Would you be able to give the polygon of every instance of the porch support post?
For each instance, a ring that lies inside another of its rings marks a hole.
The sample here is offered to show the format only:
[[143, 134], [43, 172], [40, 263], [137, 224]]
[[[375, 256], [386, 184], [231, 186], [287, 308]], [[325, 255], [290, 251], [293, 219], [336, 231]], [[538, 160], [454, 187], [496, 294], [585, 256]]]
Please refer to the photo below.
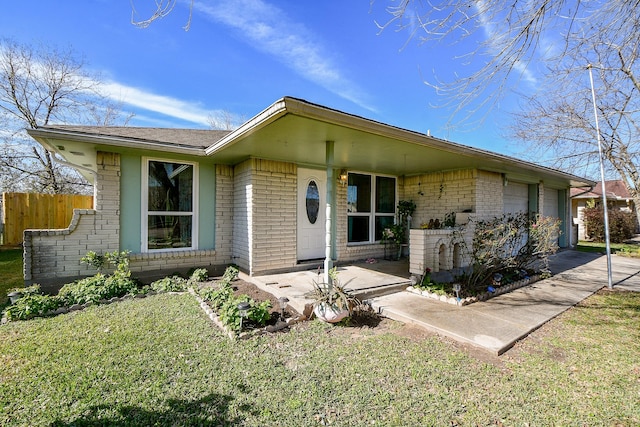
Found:
[[333, 213], [332, 208], [335, 181], [334, 178], [334, 171], [333, 167], [334, 163], [334, 141], [326, 141], [326, 174], [327, 178], [326, 187], [326, 201], [325, 246], [324, 274], [323, 276], [324, 282], [331, 285], [329, 274], [329, 270], [333, 267], [332, 256], [332, 249], [334, 240], [332, 222]]

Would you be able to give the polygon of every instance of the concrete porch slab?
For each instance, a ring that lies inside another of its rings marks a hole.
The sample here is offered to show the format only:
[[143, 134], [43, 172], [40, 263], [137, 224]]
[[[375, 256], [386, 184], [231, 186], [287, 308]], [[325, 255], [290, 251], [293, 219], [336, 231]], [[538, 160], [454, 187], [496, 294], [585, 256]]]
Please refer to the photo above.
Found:
[[[387, 293], [403, 291], [410, 283], [407, 260], [393, 261], [377, 260], [371, 264], [363, 263], [341, 266], [337, 266], [339, 281], [346, 289], [350, 290], [361, 300]], [[322, 281], [322, 271], [317, 269], [250, 277], [242, 273], [241, 278], [254, 284], [259, 288], [272, 294], [277, 298], [286, 297], [290, 300], [289, 304], [302, 314], [305, 304], [313, 302], [304, 296], [313, 289], [312, 283]]]

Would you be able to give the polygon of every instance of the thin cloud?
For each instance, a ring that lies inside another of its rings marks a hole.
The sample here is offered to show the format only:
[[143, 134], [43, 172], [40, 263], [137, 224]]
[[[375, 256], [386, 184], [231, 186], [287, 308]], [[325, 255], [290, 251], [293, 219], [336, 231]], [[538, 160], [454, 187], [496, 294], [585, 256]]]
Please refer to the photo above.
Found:
[[240, 33], [250, 45], [277, 58], [296, 72], [296, 73], [343, 98], [371, 111], [376, 111], [364, 101], [365, 96], [357, 86], [342, 74], [336, 64], [329, 59], [330, 55], [324, 50], [319, 42], [320, 37], [309, 31], [304, 25], [290, 20], [284, 11], [261, 0], [236, 0], [232, 1], [219, 2], [214, 6], [197, 1], [193, 7], [210, 20], [232, 27]]
[[208, 110], [197, 104], [175, 98], [152, 93], [133, 87], [111, 81], [101, 85], [101, 89], [102, 93], [115, 101], [136, 107], [151, 112], [159, 113], [166, 116], [175, 118], [207, 127], [210, 125], [208, 118], [211, 114], [215, 114], [215, 111]]

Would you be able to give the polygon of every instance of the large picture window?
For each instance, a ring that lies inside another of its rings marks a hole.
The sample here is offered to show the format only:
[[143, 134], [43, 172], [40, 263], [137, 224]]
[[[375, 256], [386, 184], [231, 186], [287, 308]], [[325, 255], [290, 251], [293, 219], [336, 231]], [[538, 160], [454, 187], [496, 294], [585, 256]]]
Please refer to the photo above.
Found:
[[174, 162], [146, 159], [144, 163], [145, 167], [145, 185], [143, 185], [143, 240], [144, 248], [148, 251], [160, 250], [193, 249], [197, 247], [196, 237], [196, 222], [194, 213], [196, 209], [197, 201], [195, 196], [197, 185], [196, 165], [191, 163]]
[[394, 222], [396, 202], [396, 179], [392, 177], [353, 173], [349, 173], [348, 177], [347, 200], [348, 230], [348, 243], [372, 243], [381, 239], [383, 230]]

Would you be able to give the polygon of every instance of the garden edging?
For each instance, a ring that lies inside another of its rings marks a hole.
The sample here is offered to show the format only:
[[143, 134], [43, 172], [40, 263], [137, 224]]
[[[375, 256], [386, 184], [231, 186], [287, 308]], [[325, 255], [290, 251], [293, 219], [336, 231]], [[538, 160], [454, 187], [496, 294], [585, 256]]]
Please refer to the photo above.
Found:
[[434, 293], [411, 286], [406, 287], [406, 291], [431, 299], [442, 302], [454, 305], [463, 306], [469, 305], [479, 301], [485, 301], [494, 297], [517, 289], [534, 283], [541, 280], [541, 276], [537, 274], [530, 277], [519, 280], [512, 283], [494, 287], [494, 291], [486, 291], [476, 296], [463, 298], [459, 300], [454, 296], [443, 294]]

